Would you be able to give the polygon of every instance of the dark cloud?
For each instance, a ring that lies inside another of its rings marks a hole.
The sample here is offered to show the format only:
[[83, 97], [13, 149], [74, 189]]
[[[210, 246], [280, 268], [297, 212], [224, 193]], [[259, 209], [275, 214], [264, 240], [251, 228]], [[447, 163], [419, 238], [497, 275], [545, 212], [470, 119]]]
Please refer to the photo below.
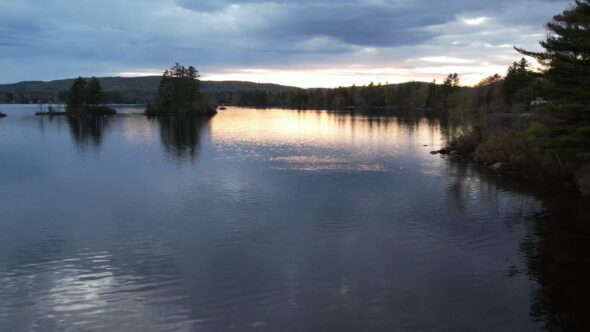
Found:
[[191, 0], [178, 0], [178, 4], [184, 8], [198, 12], [221, 11], [237, 6], [253, 7], [264, 5], [266, 9], [272, 11], [274, 17], [269, 19], [269, 24], [258, 31], [263, 36], [276, 40], [304, 39], [319, 36], [331, 37], [348, 44], [366, 46], [388, 47], [417, 44], [432, 38], [434, 34], [421, 30], [426, 26], [440, 24], [454, 20], [457, 13], [463, 11], [487, 9], [498, 5], [492, 5], [476, 1], [447, 0], [442, 6], [440, 1], [366, 1], [358, 0], [338, 1], [316, 0], [291, 1], [287, 0], [277, 1], [244, 0], [240, 1], [220, 0], [207, 1]]
[[508, 59], [515, 51], [505, 46], [511, 44], [532, 47], [543, 33], [543, 24], [554, 14], [567, 7], [570, 1], [530, 0], [498, 0], [494, 1], [456, 0], [310, 0], [120, 0], [85, 1], [54, 0], [50, 3], [40, 0], [26, 0], [12, 1], [0, 0], [0, 83], [28, 79], [50, 79], [78, 75], [109, 75], [125, 72], [158, 71], [176, 61], [196, 64], [205, 72], [221, 72], [230, 68], [292, 68], [358, 65], [379, 66], [405, 65], [409, 69], [424, 57], [469, 57], [493, 64], [509, 63]]

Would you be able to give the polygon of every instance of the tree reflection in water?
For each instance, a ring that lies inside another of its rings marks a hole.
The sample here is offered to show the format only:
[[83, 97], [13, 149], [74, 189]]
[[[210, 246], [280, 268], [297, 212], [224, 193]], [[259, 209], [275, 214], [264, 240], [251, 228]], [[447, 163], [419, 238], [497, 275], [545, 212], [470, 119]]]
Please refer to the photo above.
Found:
[[528, 276], [538, 283], [538, 287], [533, 292], [531, 315], [545, 326], [549, 331], [590, 331], [590, 304], [588, 300], [590, 296], [590, 222], [590, 215], [587, 208], [588, 202], [578, 202], [566, 207], [562, 206], [553, 208], [545, 213], [530, 216], [533, 232], [522, 242], [522, 251], [527, 259]]
[[83, 148], [92, 143], [96, 148], [101, 144], [103, 139], [105, 130], [109, 124], [109, 118], [106, 116], [89, 116], [82, 115], [80, 116], [73, 116], [67, 117], [67, 119], [71, 134], [76, 143]]
[[165, 116], [156, 118], [159, 124], [161, 140], [165, 150], [176, 158], [181, 161], [186, 160], [194, 160], [199, 152], [201, 135], [210, 119], [196, 116]]
[[[590, 256], [590, 211], [587, 207], [590, 202], [573, 194], [570, 200], [555, 196], [554, 191], [546, 188], [532, 188], [533, 184], [506, 177], [499, 177], [484, 170], [481, 176], [485, 177], [487, 181], [475, 185], [469, 182], [471, 172], [477, 172], [476, 167], [465, 164], [453, 164], [452, 168], [456, 175], [448, 186], [450, 202], [463, 211], [469, 205], [468, 192], [476, 187], [483, 192], [489, 193], [491, 198], [502, 192], [509, 192], [518, 195], [522, 201], [523, 208], [519, 211], [525, 221], [525, 236], [520, 246], [525, 262], [525, 271], [509, 271], [508, 276], [517, 277], [523, 273], [537, 284], [532, 291], [530, 314], [533, 319], [538, 322], [548, 331], [590, 331]], [[540, 210], [530, 208], [532, 202], [537, 202]], [[499, 203], [490, 201], [491, 206]], [[498, 213], [503, 209], [498, 206]]]

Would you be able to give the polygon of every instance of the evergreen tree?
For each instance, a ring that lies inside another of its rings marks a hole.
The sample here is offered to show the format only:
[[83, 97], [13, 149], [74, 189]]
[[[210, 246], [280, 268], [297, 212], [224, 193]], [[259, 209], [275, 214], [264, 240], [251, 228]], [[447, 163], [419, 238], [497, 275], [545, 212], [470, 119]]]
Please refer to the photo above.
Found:
[[348, 101], [347, 106], [355, 106], [356, 104], [356, 91], [357, 89], [355, 85], [354, 84], [349, 88]]
[[433, 80], [429, 85], [426, 99], [425, 106], [430, 109], [435, 109], [437, 105], [436, 106], [437, 96], [437, 87], [436, 80]]
[[367, 108], [371, 108], [376, 106], [377, 104], [377, 98], [375, 90], [376, 90], [376, 85], [372, 82], [370, 82], [369, 85], [365, 86], [364, 87], [361, 94], [362, 97], [364, 102], [364, 106]]
[[68, 95], [67, 104], [67, 108], [69, 112], [79, 112], [84, 111], [86, 107], [86, 103], [87, 83], [82, 77], [77, 77], [79, 78], [75, 79], [69, 91]]
[[440, 98], [440, 102], [441, 106], [445, 109], [449, 109], [453, 103], [453, 95], [460, 90], [460, 79], [458, 73], [450, 73], [444, 81], [441, 89]]
[[105, 105], [105, 96], [98, 78], [92, 77], [88, 83], [83, 77], [78, 77], [73, 83], [69, 91], [60, 93], [60, 99], [66, 99], [68, 113], [82, 113], [96, 115], [111, 115], [116, 114], [116, 110], [110, 108]]
[[86, 90], [86, 102], [88, 107], [92, 109], [96, 110], [103, 106], [105, 102], [105, 95], [100, 82], [97, 78], [93, 76], [89, 81]]
[[576, 0], [574, 6], [555, 16], [552, 21], [547, 24], [549, 35], [546, 40], [540, 43], [544, 50], [543, 52], [530, 52], [516, 48], [523, 54], [534, 57], [544, 66], [542, 90], [545, 98], [551, 101], [545, 108], [548, 118], [544, 125], [537, 124], [535, 131], [538, 136], [542, 136], [544, 145], [566, 155], [573, 155], [577, 162], [590, 160], [590, 0]]
[[158, 95], [156, 99], [155, 105], [149, 107], [147, 113], [165, 113], [178, 114], [198, 112], [204, 111], [200, 91], [199, 73], [194, 66], [186, 67], [177, 63], [172, 67], [165, 71], [159, 85], [158, 91]]
[[504, 82], [502, 78], [498, 73], [493, 75], [485, 78], [475, 85], [476, 95], [476, 106], [484, 110], [494, 112], [498, 112], [502, 108], [503, 104], [501, 96], [501, 90], [504, 86]]
[[518, 62], [514, 62], [508, 69], [507, 74], [501, 88], [502, 95], [506, 104], [511, 105], [517, 103], [523, 103], [528, 104], [533, 98], [533, 87], [536, 76], [536, 74], [530, 69], [531, 65], [524, 57]]

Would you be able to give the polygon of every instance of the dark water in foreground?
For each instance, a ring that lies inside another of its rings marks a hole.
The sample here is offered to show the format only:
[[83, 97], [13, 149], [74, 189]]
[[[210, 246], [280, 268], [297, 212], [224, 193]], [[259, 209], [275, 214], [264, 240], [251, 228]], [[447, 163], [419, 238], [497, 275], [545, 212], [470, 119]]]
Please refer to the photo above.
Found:
[[486, 331], [589, 330], [590, 238], [588, 204], [555, 191], [499, 178], [487, 172], [451, 163], [427, 152], [441, 145], [445, 130], [435, 121], [359, 116], [311, 111], [227, 109], [208, 122], [197, 121], [151, 120], [139, 115], [124, 114], [106, 119], [81, 121], [33, 117], [35, 106], [0, 106], [10, 116], [0, 120], [0, 331], [9, 331], [433, 331]]

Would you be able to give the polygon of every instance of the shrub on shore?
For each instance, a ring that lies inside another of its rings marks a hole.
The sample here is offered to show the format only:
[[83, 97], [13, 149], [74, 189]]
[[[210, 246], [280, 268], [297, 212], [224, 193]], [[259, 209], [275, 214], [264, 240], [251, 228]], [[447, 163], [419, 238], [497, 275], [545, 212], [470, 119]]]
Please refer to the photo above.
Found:
[[456, 137], [450, 141], [449, 146], [446, 150], [450, 151], [454, 151], [457, 153], [467, 157], [472, 158], [474, 153], [477, 148], [481, 143], [483, 139], [483, 129], [479, 126], [477, 126], [472, 129], [465, 132], [461, 135]]
[[528, 147], [522, 134], [514, 130], [506, 129], [491, 134], [484, 139], [475, 150], [474, 155], [474, 160], [477, 162], [486, 164], [505, 163], [510, 163], [516, 166], [524, 167], [529, 166], [530, 162], [528, 150]]

